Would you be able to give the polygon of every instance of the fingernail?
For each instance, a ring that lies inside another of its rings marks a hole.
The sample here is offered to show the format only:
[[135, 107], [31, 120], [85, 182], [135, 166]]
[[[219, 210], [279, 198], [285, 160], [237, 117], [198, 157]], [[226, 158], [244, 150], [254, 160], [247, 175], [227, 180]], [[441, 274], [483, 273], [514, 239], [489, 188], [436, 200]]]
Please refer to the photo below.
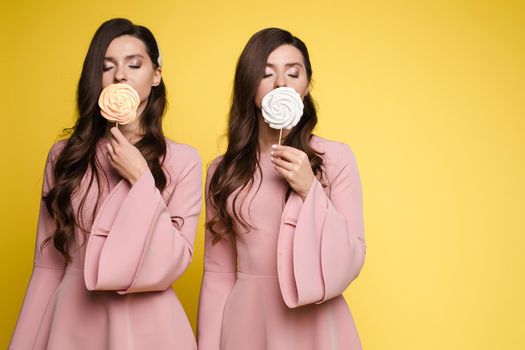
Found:
[[270, 154], [273, 156], [275, 152], [273, 150]]
[[277, 144], [273, 144], [272, 147], [274, 149], [275, 149], [279, 146]]

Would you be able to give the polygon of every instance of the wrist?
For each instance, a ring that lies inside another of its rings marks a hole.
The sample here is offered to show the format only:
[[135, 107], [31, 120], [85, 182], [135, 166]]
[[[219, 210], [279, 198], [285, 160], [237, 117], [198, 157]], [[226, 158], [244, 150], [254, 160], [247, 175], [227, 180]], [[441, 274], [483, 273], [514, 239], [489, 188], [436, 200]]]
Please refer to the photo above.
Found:
[[133, 173], [128, 180], [129, 181], [131, 185], [133, 185], [143, 176], [147, 169], [147, 167], [145, 168], [137, 168]]
[[308, 187], [304, 189], [305, 190], [298, 193], [301, 198], [302, 198], [303, 202], [305, 201], [310, 191], [312, 186], [313, 186], [313, 178], [312, 180], [308, 186]]

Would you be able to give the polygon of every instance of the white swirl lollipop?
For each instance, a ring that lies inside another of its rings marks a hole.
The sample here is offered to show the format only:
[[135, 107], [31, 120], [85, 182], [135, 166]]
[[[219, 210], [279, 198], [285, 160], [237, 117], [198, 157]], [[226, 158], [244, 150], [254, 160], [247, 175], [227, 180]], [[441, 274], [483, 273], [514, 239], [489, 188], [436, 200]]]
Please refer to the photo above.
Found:
[[299, 122], [303, 112], [304, 106], [300, 94], [290, 87], [280, 87], [271, 91], [264, 96], [262, 100], [262, 114], [265, 121], [272, 128], [281, 130], [279, 138], [279, 145], [283, 127], [285, 129], [291, 129]]
[[110, 121], [123, 125], [132, 122], [136, 117], [136, 113], [140, 102], [140, 98], [137, 92], [130, 85], [122, 83], [112, 84], [106, 87], [101, 93], [98, 102], [103, 117]]
[[262, 113], [265, 121], [274, 129], [291, 129], [298, 123], [303, 113], [304, 106], [300, 94], [290, 87], [280, 87], [271, 91], [262, 98]]

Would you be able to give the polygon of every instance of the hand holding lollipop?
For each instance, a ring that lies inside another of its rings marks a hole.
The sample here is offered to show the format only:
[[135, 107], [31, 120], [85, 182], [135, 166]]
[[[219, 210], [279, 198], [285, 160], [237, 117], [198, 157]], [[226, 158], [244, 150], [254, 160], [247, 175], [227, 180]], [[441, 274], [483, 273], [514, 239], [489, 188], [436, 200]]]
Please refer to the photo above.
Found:
[[106, 87], [101, 93], [98, 102], [103, 117], [112, 122], [116, 122], [117, 128], [119, 124], [125, 125], [133, 121], [136, 117], [137, 111], [140, 101], [138, 93], [130, 85], [122, 83], [115, 84], [112, 84]]
[[264, 120], [272, 128], [281, 130], [279, 138], [279, 146], [274, 145], [272, 155], [272, 163], [274, 167], [288, 182], [294, 191], [295, 191], [305, 200], [314, 178], [308, 157], [305, 152], [289, 146], [280, 146], [283, 128], [290, 129], [297, 125], [303, 113], [304, 107], [300, 94], [296, 92], [293, 88], [285, 87], [281, 87], [271, 91], [263, 97], [262, 104], [262, 112]]
[[106, 155], [113, 168], [123, 177], [133, 184], [141, 177], [148, 167], [147, 163], [143, 156], [137, 148], [126, 139], [118, 129], [119, 124], [125, 125], [135, 120], [140, 100], [138, 93], [130, 85], [122, 83], [108, 85], [101, 93], [98, 102], [101, 111], [101, 115], [109, 121], [116, 123], [117, 128], [111, 128], [109, 141], [106, 145], [107, 151]]
[[271, 91], [262, 98], [262, 114], [265, 121], [271, 128], [280, 129], [279, 144], [281, 143], [282, 129], [290, 129], [297, 125], [303, 113], [304, 106], [300, 94], [296, 92], [293, 88], [287, 87], [280, 87]]

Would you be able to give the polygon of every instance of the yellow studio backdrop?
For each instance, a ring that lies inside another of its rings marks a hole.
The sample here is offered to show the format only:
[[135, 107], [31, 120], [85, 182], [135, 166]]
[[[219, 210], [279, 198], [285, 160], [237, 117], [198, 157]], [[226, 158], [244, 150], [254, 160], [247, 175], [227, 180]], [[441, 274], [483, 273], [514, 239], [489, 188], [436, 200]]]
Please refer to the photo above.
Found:
[[[345, 292], [366, 350], [477, 349], [525, 349], [525, 235], [524, 224], [525, 204], [525, 6], [523, 1], [408, 0], [404, 1], [135, 1], [22, 1], [2, 1], [0, 14], [1, 48], [0, 58], [2, 138], [0, 270], [0, 348], [6, 348], [15, 324], [31, 272], [42, 174], [47, 152], [61, 130], [73, 124], [76, 86], [87, 47], [98, 25], [111, 17], [126, 17], [153, 30], [161, 47], [170, 106], [164, 123], [167, 136], [198, 148], [206, 164], [225, 146], [218, 137], [224, 132], [236, 60], [251, 34], [264, 27], [277, 26], [288, 29], [305, 41], [311, 53], [315, 81], [312, 94], [319, 104], [320, 122], [317, 131], [321, 136], [350, 143], [357, 157], [363, 183], [367, 247], [367, 261], [359, 279]], [[203, 224], [201, 219], [192, 267], [174, 286], [194, 327], [195, 323], [203, 257]]]

